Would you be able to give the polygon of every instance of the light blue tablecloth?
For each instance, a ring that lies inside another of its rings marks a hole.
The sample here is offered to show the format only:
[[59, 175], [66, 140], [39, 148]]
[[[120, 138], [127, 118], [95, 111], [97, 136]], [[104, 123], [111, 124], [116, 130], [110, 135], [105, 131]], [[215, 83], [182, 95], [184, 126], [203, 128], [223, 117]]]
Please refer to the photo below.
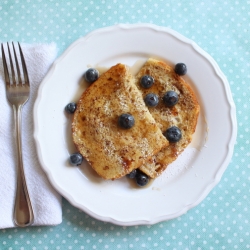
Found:
[[[104, 0], [92, 1], [74, 0], [70, 1], [60, 0], [5, 0], [0, 2], [0, 40], [4, 42], [13, 40], [28, 43], [40, 43], [55, 42], [59, 49], [59, 55], [73, 42], [80, 37], [95, 29], [121, 23], [153, 23], [157, 25], [169, 27], [194, 41], [214, 58], [228, 79], [237, 109], [238, 129], [238, 135], [232, 160], [223, 176], [221, 181], [201, 204], [191, 210], [186, 214], [174, 220], [163, 222], [150, 226], [143, 226], [121, 227], [95, 220], [63, 200], [63, 222], [57, 227], [35, 227], [0, 230], [0, 249], [147, 249], [250, 249], [250, 152], [249, 148], [250, 136], [249, 108], [250, 60], [250, 2], [233, 0], [192, 1], [134, 0]], [[219, 104], [220, 100], [214, 100]]]

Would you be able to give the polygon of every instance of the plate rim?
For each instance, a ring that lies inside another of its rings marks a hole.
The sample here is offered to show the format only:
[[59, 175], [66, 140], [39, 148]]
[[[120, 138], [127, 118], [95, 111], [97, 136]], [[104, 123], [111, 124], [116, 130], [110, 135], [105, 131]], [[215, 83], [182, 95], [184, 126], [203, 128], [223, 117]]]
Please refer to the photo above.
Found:
[[[39, 87], [33, 111], [34, 129], [33, 137], [35, 141], [36, 149], [39, 161], [49, 180], [53, 187], [74, 206], [84, 211], [92, 217], [105, 222], [109, 222], [117, 225], [124, 226], [147, 225], [151, 225], [163, 221], [173, 219], [182, 215], [192, 208], [198, 205], [219, 182], [232, 157], [237, 135], [237, 130], [236, 107], [234, 103], [229, 83], [216, 62], [209, 54], [202, 49], [191, 39], [187, 38], [171, 28], [162, 26], [158, 26], [154, 24], [141, 23], [139, 24], [117, 24], [115, 25], [97, 29], [76, 40], [54, 61]], [[87, 40], [92, 36], [98, 33], [108, 33], [119, 29], [128, 30], [137, 28], [147, 28], [166, 33], [171, 35], [181, 41], [192, 46], [194, 50], [207, 60], [208, 62], [213, 68], [217, 76], [220, 78], [226, 93], [226, 99], [229, 107], [230, 115], [230, 119], [232, 123], [232, 135], [229, 141], [227, 154], [222, 164], [218, 169], [214, 178], [205, 188], [195, 202], [184, 206], [178, 211], [170, 215], [158, 216], [147, 220], [121, 221], [115, 219], [109, 216], [102, 216], [93, 212], [86, 207], [83, 208], [82, 205], [77, 202], [71, 194], [59, 187], [49, 169], [44, 162], [43, 159], [39, 141], [39, 126], [36, 118], [38, 113], [37, 110], [42, 97], [42, 91], [43, 87], [54, 71], [60, 61], [71, 51], [73, 47], [79, 43]]]

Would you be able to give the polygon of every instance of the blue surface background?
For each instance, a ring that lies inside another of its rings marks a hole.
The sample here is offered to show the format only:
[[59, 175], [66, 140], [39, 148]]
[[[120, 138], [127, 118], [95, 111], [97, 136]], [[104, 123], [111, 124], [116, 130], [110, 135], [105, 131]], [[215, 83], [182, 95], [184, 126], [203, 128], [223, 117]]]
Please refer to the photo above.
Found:
[[42, 43], [55, 42], [59, 49], [58, 57], [73, 41], [95, 29], [121, 23], [150, 23], [171, 28], [194, 41], [214, 58], [228, 79], [237, 109], [238, 129], [238, 135], [232, 160], [223, 176], [221, 181], [202, 203], [177, 219], [148, 226], [121, 227], [95, 220], [63, 200], [63, 223], [54, 227], [31, 227], [23, 229], [19, 228], [0, 230], [0, 249], [147, 249], [250, 249], [250, 191], [249, 110], [249, 84], [250, 80], [249, 67], [250, 57], [249, 53], [250, 25], [250, 1], [225, 0], [199, 1], [127, 0], [122, 1], [114, 0], [83, 1], [77, 0], [70, 1], [60, 0], [5, 0], [0, 2], [0, 40], [4, 42], [13, 40], [28, 43]]

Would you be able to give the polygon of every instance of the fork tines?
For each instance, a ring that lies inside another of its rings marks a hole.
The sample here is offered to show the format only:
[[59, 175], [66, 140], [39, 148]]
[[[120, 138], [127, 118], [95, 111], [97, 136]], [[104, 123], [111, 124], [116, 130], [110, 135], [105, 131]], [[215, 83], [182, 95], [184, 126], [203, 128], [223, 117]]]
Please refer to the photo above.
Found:
[[[1, 44], [2, 56], [3, 65], [4, 69], [5, 81], [7, 86], [9, 86], [12, 84], [17, 84], [16, 74], [17, 72], [18, 82], [20, 84], [25, 84], [29, 85], [29, 79], [26, 65], [22, 50], [20, 45], [18, 41], [18, 44], [20, 56], [21, 61], [22, 65], [24, 79], [24, 83], [22, 80], [21, 76], [20, 69], [16, 52], [14, 43], [12, 41], [12, 46], [15, 60], [16, 70], [16, 72], [13, 63], [11, 52], [9, 45], [9, 43], [7, 43], [8, 53], [8, 55], [10, 63], [11, 75], [11, 79], [10, 77], [7, 62], [5, 53], [3, 43]], [[12, 78], [12, 83], [11, 81]]]

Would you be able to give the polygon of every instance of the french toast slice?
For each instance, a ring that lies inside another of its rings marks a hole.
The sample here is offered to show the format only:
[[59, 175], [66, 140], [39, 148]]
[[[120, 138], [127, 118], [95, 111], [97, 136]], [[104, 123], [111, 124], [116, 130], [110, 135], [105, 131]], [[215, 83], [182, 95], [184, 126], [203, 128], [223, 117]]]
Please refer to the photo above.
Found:
[[[141, 93], [135, 85], [135, 79], [130, 73], [128, 67], [122, 64], [117, 64], [101, 75], [97, 80], [84, 91], [77, 104], [77, 108], [73, 115], [72, 128], [73, 142], [78, 150], [98, 174], [105, 179], [117, 179], [129, 173], [151, 159], [158, 152], [169, 144], [156, 123], [145, 104]], [[135, 123], [133, 127], [129, 129], [123, 129], [118, 124], [118, 119], [120, 115], [125, 113], [129, 113], [134, 117]]]
[[[169, 146], [163, 149], [145, 164], [138, 168], [152, 178], [155, 178], [161, 174], [167, 167], [171, 163], [175, 160], [178, 156], [187, 146], [191, 142], [193, 133], [195, 132], [200, 108], [196, 97], [189, 84], [184, 81], [184, 79], [175, 73], [173, 68], [161, 61], [150, 58], [142, 67], [136, 76], [136, 85], [144, 97], [149, 93], [154, 93], [158, 95], [159, 99], [159, 104], [155, 107], [148, 107], [149, 110], [163, 134], [170, 126], [176, 126], [181, 130], [182, 136], [179, 142], [172, 143], [174, 142], [169, 143]], [[162, 98], [166, 92], [171, 90], [175, 91], [179, 97], [178, 103], [171, 107], [167, 107], [164, 103]], [[154, 78], [154, 84], [148, 89], [141, 87], [140, 82], [141, 77], [148, 74]]]

